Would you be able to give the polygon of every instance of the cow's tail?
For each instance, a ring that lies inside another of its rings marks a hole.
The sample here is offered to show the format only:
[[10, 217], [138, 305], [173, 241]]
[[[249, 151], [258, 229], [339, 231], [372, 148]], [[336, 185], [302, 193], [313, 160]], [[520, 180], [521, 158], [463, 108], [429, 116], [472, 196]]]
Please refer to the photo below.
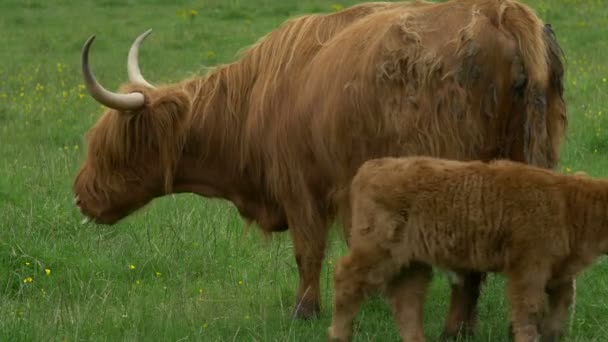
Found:
[[493, 0], [500, 3], [499, 8], [499, 24], [502, 30], [509, 32], [517, 41], [522, 65], [525, 75], [525, 82], [521, 91], [521, 100], [524, 108], [523, 127], [523, 154], [525, 162], [543, 167], [554, 168], [559, 160], [559, 146], [564, 135], [567, 122], [565, 114], [560, 112], [553, 107], [555, 99], [548, 96], [562, 96], [562, 82], [563, 67], [561, 59], [561, 51], [555, 56], [555, 47], [559, 48], [550, 28], [544, 24], [531, 8], [514, 0]]

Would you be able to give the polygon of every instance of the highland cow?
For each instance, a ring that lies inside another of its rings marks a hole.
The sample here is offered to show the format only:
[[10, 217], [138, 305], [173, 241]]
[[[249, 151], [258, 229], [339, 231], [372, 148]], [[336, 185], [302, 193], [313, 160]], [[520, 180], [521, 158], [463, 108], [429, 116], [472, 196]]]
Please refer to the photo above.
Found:
[[364, 296], [373, 289], [385, 286], [401, 336], [405, 341], [424, 341], [422, 314], [425, 293], [434, 267], [455, 271], [496, 272], [503, 274], [507, 280], [507, 295], [511, 308], [511, 331], [516, 341], [535, 341], [540, 335], [543, 341], [556, 341], [565, 331], [569, 308], [573, 301], [575, 276], [608, 250], [608, 180], [596, 180], [582, 172], [566, 175], [521, 163], [503, 160], [486, 163], [475, 161], [466, 162], [426, 157], [405, 157], [372, 159], [363, 164], [352, 183], [351, 196], [353, 213], [349, 254], [337, 262], [335, 278], [334, 312], [329, 334], [333, 340], [347, 341], [352, 333], [352, 321]]
[[[109, 107], [88, 134], [88, 153], [74, 184], [77, 205], [86, 216], [99, 223], [113, 224], [161, 195], [185, 192], [232, 201], [242, 216], [268, 233], [288, 230], [292, 237], [299, 276], [296, 311], [298, 317], [311, 317], [320, 311], [320, 271], [325, 252], [328, 227], [337, 220], [348, 237], [350, 211], [348, 203], [349, 184], [358, 167], [368, 159], [387, 156], [428, 155], [464, 160], [506, 158], [550, 168], [556, 165], [567, 122], [562, 83], [563, 69], [560, 50], [552, 31], [526, 6], [513, 0], [455, 0], [438, 4], [428, 2], [364, 3], [336, 13], [307, 15], [288, 20], [244, 52], [237, 61], [216, 67], [205, 75], [158, 87], [144, 80], [137, 65], [138, 48], [148, 32], [137, 38], [129, 53], [129, 82], [119, 94], [107, 90], [98, 83], [89, 68], [88, 55], [93, 36], [83, 47], [82, 62], [87, 89], [97, 101]], [[471, 274], [453, 288], [451, 317], [445, 330], [450, 335], [473, 321], [481, 274]]]

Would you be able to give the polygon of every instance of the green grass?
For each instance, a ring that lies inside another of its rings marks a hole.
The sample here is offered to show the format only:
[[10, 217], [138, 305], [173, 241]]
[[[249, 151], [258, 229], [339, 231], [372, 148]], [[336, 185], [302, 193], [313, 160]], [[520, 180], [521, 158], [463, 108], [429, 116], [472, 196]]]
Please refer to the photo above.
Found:
[[[43, 1], [1, 0], [0, 13], [0, 341], [128, 340], [201, 341], [229, 340], [298, 341], [324, 340], [329, 323], [333, 264], [346, 248], [334, 233], [322, 273], [323, 313], [320, 319], [310, 322], [292, 321], [289, 316], [295, 297], [297, 273], [289, 234], [280, 234], [267, 243], [254, 231], [243, 238], [244, 225], [231, 204], [188, 195], [172, 196], [160, 199], [114, 227], [80, 226], [81, 215], [72, 206], [71, 184], [83, 155], [83, 135], [101, 114], [101, 107], [84, 93], [79, 66], [80, 48], [89, 35], [98, 34], [90, 56], [93, 68], [106, 87], [113, 89], [126, 80], [126, 55], [133, 38], [148, 28], [155, 29], [139, 55], [145, 78], [155, 83], [175, 81], [218, 63], [233, 60], [238, 50], [252, 43], [287, 18], [301, 13], [327, 11], [356, 3], [352, 0], [335, 3], [318, 0], [221, 0], [164, 2], [160, 1]], [[528, 0], [544, 20], [552, 24], [568, 59], [566, 88], [570, 117], [568, 140], [562, 154], [561, 170], [584, 170], [595, 176], [608, 176], [608, 35], [608, 11], [603, 0]], [[569, 340], [583, 341], [608, 340], [608, 264], [600, 262], [579, 277], [577, 305]], [[478, 341], [502, 340], [506, 338], [507, 316], [502, 277], [491, 276], [481, 299]], [[357, 319], [357, 340], [396, 341], [398, 336], [387, 307], [380, 297], [366, 301]], [[435, 339], [441, 331], [449, 295], [445, 277], [436, 276], [427, 301], [425, 327], [428, 338]]]

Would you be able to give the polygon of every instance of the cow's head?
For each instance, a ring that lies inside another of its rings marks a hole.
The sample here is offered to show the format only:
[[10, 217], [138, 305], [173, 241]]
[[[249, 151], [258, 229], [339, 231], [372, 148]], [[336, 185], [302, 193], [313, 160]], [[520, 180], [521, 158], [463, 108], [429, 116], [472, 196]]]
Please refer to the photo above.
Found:
[[89, 38], [83, 47], [82, 56], [82, 68], [85, 84], [89, 92], [94, 99], [108, 108], [98, 121], [87, 134], [87, 156], [74, 182], [75, 202], [83, 214], [95, 222], [106, 224], [113, 224], [157, 197], [170, 191], [173, 175], [180, 157], [186, 135], [191, 109], [190, 97], [181, 87], [177, 86], [156, 88], [144, 80], [140, 72], [137, 60], [139, 45], [151, 31], [147, 31], [136, 39], [129, 52], [128, 61], [128, 72], [130, 82], [123, 93], [112, 93], [99, 84], [90, 69], [88, 61], [89, 49], [95, 37]]

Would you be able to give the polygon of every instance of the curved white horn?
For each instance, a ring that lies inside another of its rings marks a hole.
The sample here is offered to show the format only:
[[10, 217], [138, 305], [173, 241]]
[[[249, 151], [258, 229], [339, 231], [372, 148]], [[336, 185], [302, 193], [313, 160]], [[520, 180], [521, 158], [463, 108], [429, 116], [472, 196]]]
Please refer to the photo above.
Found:
[[145, 80], [140, 70], [138, 63], [138, 56], [139, 48], [141, 44], [150, 33], [151, 33], [152, 29], [150, 29], [138, 36], [133, 43], [129, 51], [128, 58], [128, 74], [130, 82], [152, 88], [156, 88]]
[[81, 60], [84, 83], [92, 97], [100, 103], [110, 108], [121, 110], [132, 110], [140, 108], [144, 105], [145, 99], [143, 94], [136, 92], [128, 94], [120, 94], [111, 92], [105, 89], [96, 79], [89, 67], [88, 56], [90, 47], [95, 38], [95, 34], [86, 41], [82, 51]]

